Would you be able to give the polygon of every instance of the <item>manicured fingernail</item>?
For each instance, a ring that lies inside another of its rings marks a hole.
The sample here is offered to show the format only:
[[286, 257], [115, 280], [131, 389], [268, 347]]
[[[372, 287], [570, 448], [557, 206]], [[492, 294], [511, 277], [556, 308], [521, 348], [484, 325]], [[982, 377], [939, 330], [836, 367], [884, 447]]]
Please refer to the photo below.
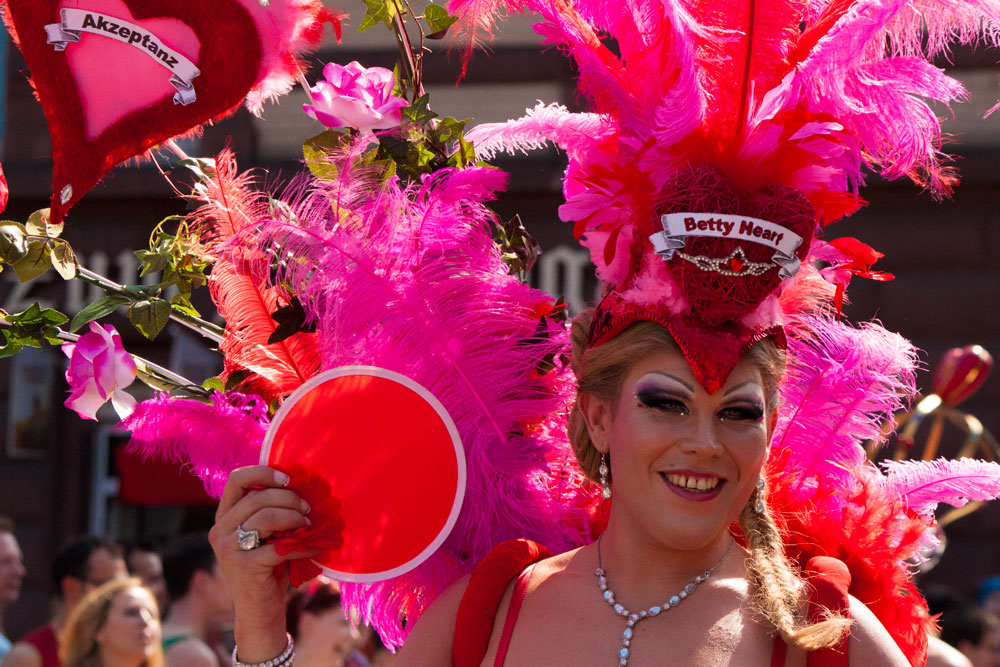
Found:
[[312, 527], [311, 526], [313, 525], [311, 519], [307, 516], [305, 516], [304, 519], [306, 526]]
[[308, 514], [311, 510], [310, 506], [305, 500], [301, 500], [302, 511], [304, 514]]
[[274, 474], [274, 478], [277, 483], [281, 486], [287, 486], [290, 481], [290, 477], [286, 474], [280, 471], [275, 470]]

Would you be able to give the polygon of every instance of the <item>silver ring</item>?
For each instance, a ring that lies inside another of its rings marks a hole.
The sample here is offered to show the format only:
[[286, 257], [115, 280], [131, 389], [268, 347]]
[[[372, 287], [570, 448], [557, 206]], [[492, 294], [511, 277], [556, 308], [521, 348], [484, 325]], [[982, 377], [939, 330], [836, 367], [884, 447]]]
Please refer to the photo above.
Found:
[[242, 524], [237, 526], [237, 538], [240, 549], [246, 551], [251, 551], [261, 546], [261, 542], [258, 530], [247, 530], [242, 527]]

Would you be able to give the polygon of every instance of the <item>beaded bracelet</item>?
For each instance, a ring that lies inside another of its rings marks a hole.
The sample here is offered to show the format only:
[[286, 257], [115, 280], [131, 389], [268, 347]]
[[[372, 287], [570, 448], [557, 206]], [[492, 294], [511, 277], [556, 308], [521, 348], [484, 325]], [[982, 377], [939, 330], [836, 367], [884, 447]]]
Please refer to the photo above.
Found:
[[237, 647], [234, 647], [232, 655], [232, 667], [291, 667], [295, 657], [293, 636], [286, 632], [286, 646], [282, 653], [276, 657], [266, 661], [254, 663], [248, 663], [240, 662], [237, 656]]

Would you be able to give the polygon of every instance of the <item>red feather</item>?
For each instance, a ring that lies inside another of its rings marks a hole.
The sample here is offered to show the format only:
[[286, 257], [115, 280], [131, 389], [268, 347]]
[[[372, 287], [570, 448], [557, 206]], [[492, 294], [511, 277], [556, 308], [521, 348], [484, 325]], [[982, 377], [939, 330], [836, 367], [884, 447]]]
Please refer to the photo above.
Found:
[[693, 10], [694, 18], [712, 31], [698, 40], [698, 58], [709, 82], [702, 88], [715, 91], [716, 99], [710, 101], [707, 126], [724, 142], [731, 141], [743, 132], [750, 111], [763, 94], [775, 86], [787, 70], [787, 56], [800, 36], [800, 23], [805, 19], [807, 3], [800, 0], [736, 0], [725, 3], [699, 3]]
[[271, 316], [284, 302], [279, 292], [259, 279], [260, 273], [247, 269], [263, 260], [231, 242], [269, 213], [267, 200], [263, 194], [251, 188], [253, 180], [250, 174], [237, 174], [236, 162], [230, 151], [225, 150], [217, 157], [214, 178], [201, 182], [205, 186], [198, 198], [205, 203], [188, 217], [189, 224], [200, 233], [215, 261], [209, 281], [210, 291], [219, 313], [226, 321], [225, 333], [219, 349], [225, 354], [225, 378], [236, 372], [248, 372], [249, 376], [242, 383], [242, 388], [262, 395], [270, 400], [287, 396], [319, 369], [319, 353], [315, 334], [299, 332], [280, 342], [268, 344], [268, 339], [278, 326]]

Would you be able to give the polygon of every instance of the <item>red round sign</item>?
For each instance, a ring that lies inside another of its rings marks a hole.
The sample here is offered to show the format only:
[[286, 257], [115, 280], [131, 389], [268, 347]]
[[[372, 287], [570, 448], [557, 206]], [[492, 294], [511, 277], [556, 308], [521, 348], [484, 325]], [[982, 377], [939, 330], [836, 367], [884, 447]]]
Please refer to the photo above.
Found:
[[342, 581], [367, 582], [393, 578], [419, 565], [439, 547], [454, 526], [464, 497], [466, 476], [465, 457], [455, 425], [438, 400], [422, 386], [403, 375], [377, 367], [351, 366], [328, 370], [311, 379], [289, 397], [275, 415], [265, 438], [260, 461], [275, 468], [304, 470], [312, 488], [326, 488], [340, 503], [340, 514], [343, 519], [342, 545], [315, 560], [327, 576]]

